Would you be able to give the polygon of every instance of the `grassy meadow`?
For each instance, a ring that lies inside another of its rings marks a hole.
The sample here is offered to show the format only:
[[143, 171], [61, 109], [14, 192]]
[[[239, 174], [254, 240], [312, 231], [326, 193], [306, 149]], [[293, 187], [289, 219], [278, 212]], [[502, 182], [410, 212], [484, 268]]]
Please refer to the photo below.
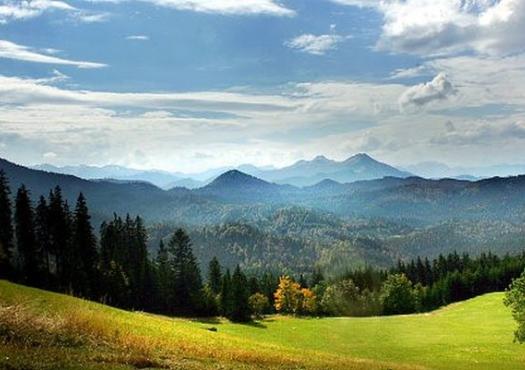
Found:
[[137, 312], [128, 312], [70, 297], [0, 281], [0, 369], [123, 369], [146, 368], [196, 369], [423, 369], [525, 369], [525, 347], [513, 342], [514, 322], [502, 302], [503, 293], [489, 294], [449, 306], [428, 314], [365, 318], [301, 318], [274, 316], [249, 324], [233, 324], [223, 320], [201, 320], [175, 319]]

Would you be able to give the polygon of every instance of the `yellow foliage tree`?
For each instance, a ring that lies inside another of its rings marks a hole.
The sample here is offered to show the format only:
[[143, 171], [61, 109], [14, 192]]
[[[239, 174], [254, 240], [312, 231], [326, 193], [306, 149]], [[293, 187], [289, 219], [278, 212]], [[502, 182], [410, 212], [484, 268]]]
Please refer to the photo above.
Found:
[[301, 290], [302, 298], [301, 302], [302, 304], [301, 311], [306, 314], [314, 314], [317, 310], [317, 298], [314, 292], [309, 289], [305, 288], [304, 288], [302, 289]]
[[283, 313], [294, 314], [299, 311], [301, 307], [302, 295], [301, 289], [299, 284], [293, 281], [290, 277], [286, 276], [281, 276], [279, 280], [279, 284], [277, 289], [274, 294], [275, 302], [275, 308], [278, 312]]

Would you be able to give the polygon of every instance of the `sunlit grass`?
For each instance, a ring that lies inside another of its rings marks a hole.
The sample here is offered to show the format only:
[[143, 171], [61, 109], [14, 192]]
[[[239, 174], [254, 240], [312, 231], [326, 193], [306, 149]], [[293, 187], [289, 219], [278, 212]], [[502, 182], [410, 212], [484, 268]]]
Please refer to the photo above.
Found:
[[[509, 313], [502, 303], [502, 294], [491, 294], [445, 308], [430, 314], [374, 318], [344, 318], [304, 319], [276, 316], [248, 325], [232, 324], [223, 320], [198, 320], [176, 319], [136, 312], [128, 312], [58, 294], [46, 292], [0, 281], [0, 355], [0, 368], [8, 366], [13, 369], [97, 368], [171, 368], [190, 369], [213, 368], [251, 369], [256, 368], [297, 369], [523, 369], [525, 364], [525, 348], [513, 342], [514, 324]], [[19, 333], [8, 336], [6, 330]], [[210, 327], [218, 328], [217, 332], [208, 331]]]

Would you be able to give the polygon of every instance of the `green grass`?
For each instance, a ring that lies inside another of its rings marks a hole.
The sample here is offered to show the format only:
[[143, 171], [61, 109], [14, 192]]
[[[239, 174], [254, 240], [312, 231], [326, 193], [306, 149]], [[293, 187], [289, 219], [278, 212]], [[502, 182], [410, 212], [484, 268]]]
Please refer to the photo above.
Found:
[[[525, 347], [513, 342], [514, 323], [509, 312], [502, 303], [503, 293], [490, 294], [452, 305], [429, 314], [371, 318], [343, 318], [303, 319], [276, 315], [250, 325], [232, 324], [223, 320], [202, 321], [170, 318], [140, 313], [132, 313], [62, 295], [42, 291], [0, 281], [0, 330], [0, 369], [52, 369], [63, 368], [94, 369], [164, 368], [187, 369], [254, 369], [260, 368], [297, 369], [525, 369]], [[212, 326], [218, 328], [218, 333], [205, 330]]]

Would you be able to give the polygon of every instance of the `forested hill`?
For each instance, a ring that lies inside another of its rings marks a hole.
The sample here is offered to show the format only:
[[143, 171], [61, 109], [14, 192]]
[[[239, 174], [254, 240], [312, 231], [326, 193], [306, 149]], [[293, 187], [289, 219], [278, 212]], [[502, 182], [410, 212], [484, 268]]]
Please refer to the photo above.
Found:
[[[150, 221], [172, 220], [179, 218], [182, 212], [189, 222], [193, 221], [189, 217], [193, 213], [202, 211], [201, 207], [207, 210], [209, 201], [201, 197], [193, 195], [189, 190], [181, 188], [170, 191], [165, 191], [155, 186], [145, 182], [105, 181], [96, 181], [86, 180], [70, 175], [59, 174], [31, 169], [0, 159], [0, 169], [7, 174], [12, 190], [23, 184], [30, 190], [34, 199], [41, 195], [47, 195], [52, 188], [60, 186], [65, 197], [72, 205], [80, 192], [84, 193], [90, 204], [95, 220], [103, 220], [111, 217], [114, 212], [122, 214], [129, 213], [142, 215]], [[183, 213], [184, 207], [190, 207], [194, 212]]]
[[415, 177], [402, 178], [388, 177], [381, 179], [342, 184], [331, 180], [325, 180], [313, 186], [300, 188], [288, 185], [279, 185], [259, 179], [236, 170], [227, 172], [205, 187], [193, 190], [177, 188], [166, 191], [144, 182], [87, 181], [76, 177], [29, 169], [0, 159], [0, 168], [5, 171], [14, 188], [23, 183], [37, 196], [48, 193], [50, 189], [58, 184], [71, 202], [81, 190], [89, 200], [95, 214], [108, 216], [114, 212], [140, 214], [151, 222], [175, 221], [188, 224], [217, 223], [252, 219], [265, 210], [293, 205], [326, 211], [342, 217], [378, 217], [407, 222], [417, 225], [428, 225], [451, 219], [468, 220], [504, 220], [512, 222], [522, 222], [525, 214], [525, 176], [495, 178], [473, 182], [449, 179], [431, 180]]

